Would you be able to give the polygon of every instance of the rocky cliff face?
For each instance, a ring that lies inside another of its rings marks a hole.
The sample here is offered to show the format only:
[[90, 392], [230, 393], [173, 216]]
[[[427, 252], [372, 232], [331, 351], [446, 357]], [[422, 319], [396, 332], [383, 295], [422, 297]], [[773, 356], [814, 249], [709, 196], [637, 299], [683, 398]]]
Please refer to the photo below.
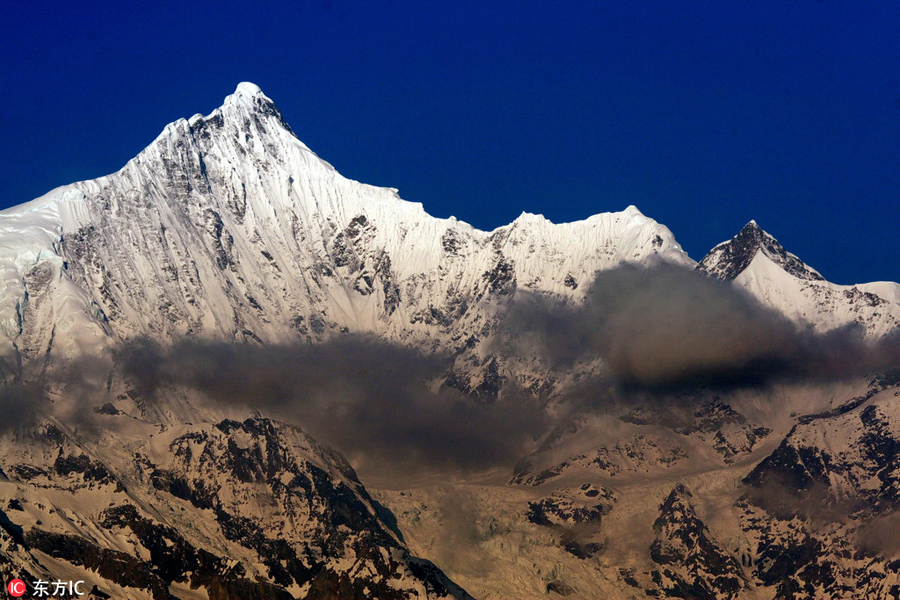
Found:
[[842, 404], [838, 409], [801, 418], [773, 452], [753, 468], [743, 481], [747, 489], [738, 503], [745, 532], [755, 543], [753, 574], [765, 585], [774, 587], [777, 598], [897, 597], [900, 593], [900, 569], [893, 533], [897, 521], [898, 459], [898, 392], [895, 381], [872, 381], [867, 393]]
[[104, 414], [100, 419], [104, 430], [100, 437], [85, 438], [62, 425], [47, 423], [14, 444], [4, 444], [2, 498], [5, 537], [2, 556], [5, 574], [33, 581], [54, 579], [63, 571], [117, 597], [249, 599], [253, 598], [469, 598], [430, 562], [411, 556], [398, 535], [381, 518], [378, 507], [341, 455], [319, 444], [297, 428], [263, 418], [161, 429], [122, 414]]
[[668, 597], [696, 598], [701, 599], [738, 598], [745, 587], [746, 583], [744, 574], [736, 559], [721, 547], [695, 512], [690, 491], [678, 483], [660, 507], [660, 514], [654, 523], [653, 528], [657, 535], [650, 549], [651, 560], [661, 567], [651, 572], [652, 580], [660, 587], [656, 593]]

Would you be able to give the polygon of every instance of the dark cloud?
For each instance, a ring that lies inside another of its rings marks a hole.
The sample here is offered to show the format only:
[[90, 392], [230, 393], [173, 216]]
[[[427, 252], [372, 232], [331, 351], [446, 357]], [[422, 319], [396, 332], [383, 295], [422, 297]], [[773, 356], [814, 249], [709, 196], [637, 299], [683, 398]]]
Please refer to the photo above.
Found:
[[742, 499], [763, 509], [773, 517], [784, 520], [790, 520], [797, 516], [807, 520], [817, 527], [823, 527], [833, 523], [846, 522], [851, 515], [871, 505], [864, 499], [850, 496], [843, 497], [835, 494], [829, 486], [822, 482], [814, 482], [799, 490], [789, 477], [780, 476], [776, 473], [768, 479], [764, 486], [748, 485], [746, 479]]
[[92, 402], [103, 395], [104, 382], [111, 366], [111, 361], [95, 357], [85, 358], [63, 364], [44, 363], [43, 367], [33, 380], [16, 380], [0, 385], [0, 413], [3, 417], [0, 427], [0, 431], [19, 429], [28, 430], [44, 418], [52, 415], [68, 423], [77, 425], [90, 422]]
[[44, 386], [36, 383], [25, 383], [13, 382], [0, 387], [0, 411], [4, 417], [0, 422], [0, 431], [4, 432], [20, 428], [28, 428], [34, 425], [41, 415], [46, 414], [50, 408], [50, 403]]
[[468, 470], [511, 466], [522, 455], [525, 446], [546, 429], [546, 418], [540, 405], [528, 396], [508, 388], [500, 401], [484, 404], [442, 386], [449, 363], [445, 358], [368, 338], [348, 335], [314, 346], [256, 346], [194, 341], [186, 341], [165, 349], [143, 339], [118, 350], [119, 364], [142, 396], [162, 396], [178, 385], [197, 390], [211, 401], [258, 410], [298, 423], [318, 438], [338, 448], [356, 462], [377, 470], [381, 467], [392, 470], [439, 468]]
[[337, 448], [370, 473], [384, 472], [385, 479], [433, 470], [510, 468], [542, 440], [544, 449], [576, 427], [582, 414], [605, 410], [616, 403], [664, 403], [686, 406], [701, 402], [717, 390], [801, 379], [825, 379], [856, 375], [868, 370], [900, 364], [897, 338], [872, 346], [857, 328], [847, 328], [820, 335], [800, 328], [738, 289], [687, 269], [663, 264], [649, 268], [625, 266], [598, 274], [582, 304], [552, 302], [542, 295], [520, 294], [504, 323], [510, 340], [500, 353], [539, 355], [554, 369], [566, 370], [581, 362], [602, 358], [612, 377], [583, 379], [556, 398], [552, 421], [539, 401], [516, 389], [509, 379], [499, 402], [481, 403], [443, 386], [451, 363], [449, 356], [429, 355], [368, 337], [346, 335], [319, 345], [256, 346], [217, 342], [184, 341], [164, 349], [144, 339], [119, 348], [116, 361], [133, 384], [134, 392], [147, 400], [170, 393], [174, 385], [195, 389], [211, 401], [272, 414], [298, 424]]
[[555, 302], [543, 296], [525, 294], [513, 305], [506, 322], [519, 351], [541, 352], [552, 365], [564, 368], [591, 357], [602, 357], [616, 381], [624, 387], [662, 390], [759, 385], [792, 378], [833, 379], [900, 366], [900, 338], [894, 337], [876, 344], [865, 340], [862, 327], [845, 327], [822, 335], [799, 327], [784, 316], [765, 307], [743, 291], [692, 270], [661, 263], [649, 268], [627, 265], [598, 273], [582, 305]]

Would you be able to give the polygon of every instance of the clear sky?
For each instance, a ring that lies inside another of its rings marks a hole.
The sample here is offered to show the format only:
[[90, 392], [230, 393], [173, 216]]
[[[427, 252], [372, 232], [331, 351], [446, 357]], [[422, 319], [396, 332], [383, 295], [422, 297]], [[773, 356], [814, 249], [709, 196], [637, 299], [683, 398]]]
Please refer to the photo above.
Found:
[[900, 278], [900, 1], [857, 2], [832, 0], [674, 1], [408, 1], [391, 0], [292, 2], [53, 2], [30, 0], [4, 4], [0, 33], [0, 206], [19, 204], [62, 184], [112, 173], [152, 141], [169, 121], [214, 110], [241, 80], [252, 81], [277, 103], [299, 138], [344, 175], [371, 184], [394, 187], [438, 217], [455, 216], [485, 230], [507, 223], [523, 211], [539, 213], [558, 223], [633, 205], [670, 228], [695, 260], [754, 218], [793, 252], [838, 284]]

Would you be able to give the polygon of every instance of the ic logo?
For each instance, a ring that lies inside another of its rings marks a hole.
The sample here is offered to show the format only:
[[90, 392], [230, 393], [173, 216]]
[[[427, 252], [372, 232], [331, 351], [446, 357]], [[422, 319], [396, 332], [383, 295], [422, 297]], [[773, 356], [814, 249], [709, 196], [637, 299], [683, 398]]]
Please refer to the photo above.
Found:
[[14, 579], [9, 582], [7, 588], [10, 595], [17, 598], [23, 596], [26, 592], [27, 589], [24, 581], [20, 579]]

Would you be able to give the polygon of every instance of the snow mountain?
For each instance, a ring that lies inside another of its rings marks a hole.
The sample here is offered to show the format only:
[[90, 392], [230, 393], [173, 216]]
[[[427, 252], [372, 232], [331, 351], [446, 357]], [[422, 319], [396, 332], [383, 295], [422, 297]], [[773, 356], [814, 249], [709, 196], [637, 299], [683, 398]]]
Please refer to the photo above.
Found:
[[[633, 207], [561, 225], [527, 212], [508, 225], [484, 232], [456, 219], [436, 219], [396, 192], [346, 179], [299, 140], [273, 102], [251, 83], [241, 83], [219, 109], [169, 124], [151, 144], [115, 174], [58, 188], [28, 203], [0, 212], [0, 366], [4, 407], [46, 401], [36, 419], [0, 429], [0, 571], [9, 579], [85, 579], [94, 598], [544, 598], [548, 597], [841, 598], [855, 590], [865, 597], [900, 597], [899, 549], [877, 532], [897, 520], [900, 379], [888, 372], [841, 382], [784, 382], [765, 388], [701, 389], [607, 400], [602, 359], [563, 368], [508, 342], [504, 316], [517, 298], [534, 294], [573, 307], [584, 301], [596, 274], [625, 264], [649, 267], [662, 263], [701, 272], [740, 289], [805, 329], [824, 333], [839, 327], [860, 327], [872, 345], [900, 332], [900, 284], [882, 282], [844, 286], [830, 283], [753, 222], [695, 264], [665, 227]], [[351, 332], [448, 358], [447, 370], [435, 386], [453, 388], [480, 405], [502, 404], [509, 383], [534, 394], [555, 424], [512, 471], [367, 488], [341, 452], [317, 441], [299, 425], [233, 407], [202, 404], [183, 386], [163, 384], [151, 395], [123, 370], [118, 349], [137, 339], [164, 347], [189, 339], [253, 346], [322, 344]], [[589, 400], [567, 413], [563, 399], [577, 392]]]
[[554, 225], [541, 216], [524, 213], [511, 224], [486, 233], [455, 219], [437, 219], [426, 214], [421, 204], [401, 201], [395, 189], [379, 188], [346, 179], [298, 140], [272, 101], [253, 84], [242, 83], [215, 112], [170, 123], [156, 140], [116, 174], [59, 188], [32, 202], [0, 213], [0, 269], [4, 270], [0, 326], [7, 377], [28, 378], [28, 368], [40, 370], [47, 361], [100, 350], [142, 334], [162, 341], [188, 336], [261, 343], [319, 341], [338, 332], [364, 332], [426, 349], [439, 345], [460, 354], [459, 364], [481, 362], [497, 308], [519, 288], [576, 297], [595, 271], [627, 261], [665, 260], [691, 265], [669, 230], [631, 207], [622, 212], [596, 215], [580, 222]]
[[[366, 333], [426, 350], [451, 349], [460, 366], [453, 384], [477, 395], [497, 394], [497, 361], [485, 358], [501, 306], [520, 288], [576, 297], [595, 271], [627, 261], [663, 260], [692, 265], [668, 229], [633, 208], [560, 226], [526, 213], [509, 225], [486, 233], [454, 219], [434, 219], [418, 204], [402, 201], [393, 189], [377, 188], [344, 178], [297, 139], [271, 100], [252, 84], [242, 83], [215, 112], [170, 123], [155, 141], [116, 174], [59, 188], [36, 200], [0, 213], [0, 268], [4, 273], [0, 303], [0, 366], [12, 387], [41, 381], [86, 357], [106, 358], [124, 341], [146, 338], [166, 344], [185, 337], [241, 343], [315, 343], [343, 333]], [[329, 597], [339, 589], [342, 597], [469, 597], [430, 562], [412, 556], [342, 457], [289, 426], [257, 417], [237, 420], [191, 408], [182, 390], [171, 390], [172, 402], [158, 410], [114, 371], [105, 385], [114, 402], [91, 407], [105, 432], [99, 438], [52, 418], [7, 434], [3, 466], [8, 537], [1, 560], [6, 574], [27, 573], [36, 578], [66, 573], [94, 584], [99, 595], [163, 598]], [[71, 391], [50, 380], [47, 390], [54, 405], [67, 404]], [[126, 565], [125, 571], [105, 566], [110, 562]]]

